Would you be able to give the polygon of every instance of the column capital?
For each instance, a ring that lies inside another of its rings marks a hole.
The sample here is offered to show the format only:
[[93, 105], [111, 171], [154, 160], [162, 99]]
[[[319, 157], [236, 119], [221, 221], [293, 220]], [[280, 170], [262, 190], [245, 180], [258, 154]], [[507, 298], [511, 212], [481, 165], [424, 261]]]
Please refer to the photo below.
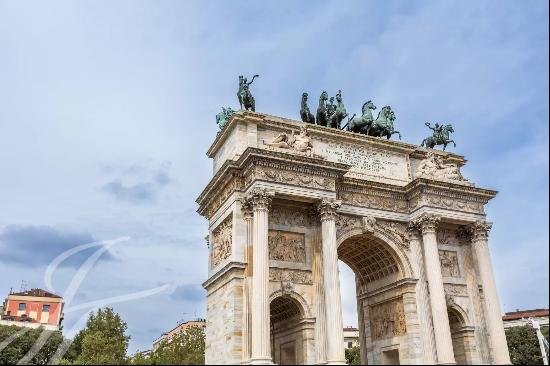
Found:
[[332, 199], [323, 199], [317, 206], [317, 210], [320, 216], [321, 221], [335, 220], [337, 215], [337, 210], [341, 205], [343, 201]]
[[471, 236], [472, 242], [476, 242], [482, 240], [487, 240], [488, 238], [489, 233], [492, 227], [492, 223], [487, 222], [482, 220], [480, 220], [468, 225], [468, 230]]
[[251, 197], [247, 196], [245, 196], [239, 200], [241, 204], [241, 208], [245, 220], [252, 220], [253, 216], [253, 203]]
[[422, 234], [431, 233], [435, 233], [439, 224], [441, 219], [438, 215], [432, 214], [424, 214], [411, 222], [411, 226], [416, 226], [420, 231], [421, 229]]
[[271, 205], [272, 200], [274, 196], [274, 192], [265, 189], [255, 188], [249, 194], [245, 196], [242, 200], [243, 209], [245, 213], [245, 219], [246, 217], [246, 211], [251, 210], [264, 210], [268, 211]]
[[412, 224], [414, 223], [409, 223], [409, 224], [406, 230], [407, 238], [410, 240], [419, 240], [421, 236], [421, 231], [418, 225]]

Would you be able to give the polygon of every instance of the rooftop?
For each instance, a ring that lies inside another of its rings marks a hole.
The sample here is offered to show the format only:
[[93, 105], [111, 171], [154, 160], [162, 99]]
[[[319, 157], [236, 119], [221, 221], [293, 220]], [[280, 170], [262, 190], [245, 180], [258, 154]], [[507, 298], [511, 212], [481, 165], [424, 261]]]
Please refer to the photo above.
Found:
[[549, 315], [549, 309], [535, 309], [531, 310], [518, 310], [514, 312], [508, 312], [502, 317], [503, 321], [514, 320], [525, 318], [534, 317], [548, 317]]
[[10, 293], [10, 295], [19, 296], [40, 297], [61, 298], [63, 298], [60, 296], [52, 293], [42, 289], [32, 289], [26, 291], [14, 293]]

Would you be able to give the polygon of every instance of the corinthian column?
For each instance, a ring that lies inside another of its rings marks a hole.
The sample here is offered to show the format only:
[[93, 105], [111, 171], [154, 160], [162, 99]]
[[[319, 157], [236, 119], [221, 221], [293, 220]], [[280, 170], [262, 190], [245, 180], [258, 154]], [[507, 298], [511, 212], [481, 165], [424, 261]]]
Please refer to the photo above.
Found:
[[421, 244], [421, 239], [418, 227], [410, 225], [408, 229], [408, 233], [411, 258], [415, 277], [419, 279], [416, 287], [417, 309], [421, 332], [423, 362], [427, 364], [435, 364], [437, 360], [433, 327], [428, 296], [429, 292]]
[[511, 364], [508, 348], [503, 325], [501, 309], [496, 286], [488, 245], [488, 234], [492, 226], [491, 224], [483, 221], [479, 221], [470, 225], [470, 232], [472, 235], [472, 245], [477, 264], [481, 282], [483, 288], [486, 322], [489, 334], [490, 343], [492, 350], [493, 362], [496, 364]]
[[341, 299], [340, 290], [338, 264], [338, 258], [336, 242], [336, 228], [335, 223], [336, 215], [336, 211], [341, 205], [341, 201], [331, 200], [323, 200], [318, 207], [321, 219], [322, 243], [323, 270], [325, 302], [326, 322], [327, 348], [327, 365], [345, 364], [344, 342]]
[[251, 339], [250, 334], [251, 312], [250, 314], [252, 288], [251, 284], [252, 278], [252, 264], [253, 266], [252, 255], [253, 229], [253, 207], [249, 198], [242, 201], [242, 210], [247, 229], [245, 255], [246, 268], [244, 276], [243, 316], [242, 354], [242, 363], [247, 365], [250, 361], [250, 343]]
[[257, 189], [250, 194], [249, 199], [253, 209], [253, 231], [252, 235], [253, 241], [252, 269], [253, 273], [252, 279], [251, 314], [251, 327], [252, 331], [251, 338], [251, 364], [272, 364], [270, 345], [270, 309], [268, 289], [269, 283], [269, 264], [268, 241], [268, 212], [274, 193], [263, 190]]
[[426, 274], [428, 282], [429, 293], [437, 355], [437, 364], [454, 364], [455, 362], [447, 308], [442, 277], [437, 240], [437, 229], [440, 219], [434, 215], [425, 214], [413, 223], [421, 229], [423, 239]]

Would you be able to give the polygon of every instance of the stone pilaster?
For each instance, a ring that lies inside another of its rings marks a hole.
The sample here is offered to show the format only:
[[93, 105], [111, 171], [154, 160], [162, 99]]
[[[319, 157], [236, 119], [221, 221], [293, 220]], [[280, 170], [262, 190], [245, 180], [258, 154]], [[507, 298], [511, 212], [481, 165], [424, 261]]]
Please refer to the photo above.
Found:
[[411, 262], [413, 266], [414, 275], [418, 280], [416, 287], [417, 310], [420, 327], [423, 360], [425, 364], [435, 364], [437, 360], [433, 324], [429, 299], [428, 283], [426, 277], [426, 273], [422, 251], [421, 242], [421, 235], [417, 226], [410, 225], [407, 231], [411, 256]]
[[479, 221], [469, 225], [469, 230], [471, 235], [473, 251], [476, 258], [480, 278], [483, 289], [486, 324], [490, 337], [489, 336], [493, 360], [494, 364], [511, 364], [507, 343], [502, 320], [502, 316], [490, 254], [488, 246], [488, 235], [492, 225], [483, 221]]
[[441, 218], [430, 214], [426, 214], [415, 220], [413, 224], [421, 229], [423, 240], [425, 265], [428, 284], [433, 326], [437, 355], [437, 364], [454, 364], [455, 362], [446, 301], [443, 284], [437, 241], [437, 227]]
[[242, 357], [242, 363], [247, 365], [250, 361], [251, 353], [250, 354], [251, 339], [250, 335], [251, 331], [250, 327], [251, 323], [251, 312], [252, 280], [252, 269], [253, 263], [252, 258], [253, 228], [253, 207], [250, 199], [244, 199], [242, 203], [243, 216], [246, 223], [247, 230], [246, 241], [245, 256], [246, 268], [244, 276], [243, 314]]
[[345, 364], [344, 342], [341, 298], [339, 278], [335, 220], [337, 215], [336, 211], [341, 205], [341, 201], [331, 200], [322, 200], [318, 207], [321, 220], [322, 242], [323, 266], [324, 286], [326, 321], [327, 347], [327, 365], [340, 364]]
[[252, 236], [253, 240], [252, 269], [253, 274], [252, 279], [251, 314], [251, 364], [272, 364], [270, 345], [270, 315], [269, 292], [269, 258], [268, 235], [268, 214], [270, 205], [274, 194], [265, 190], [255, 189], [247, 198], [252, 206], [253, 212], [253, 221]]

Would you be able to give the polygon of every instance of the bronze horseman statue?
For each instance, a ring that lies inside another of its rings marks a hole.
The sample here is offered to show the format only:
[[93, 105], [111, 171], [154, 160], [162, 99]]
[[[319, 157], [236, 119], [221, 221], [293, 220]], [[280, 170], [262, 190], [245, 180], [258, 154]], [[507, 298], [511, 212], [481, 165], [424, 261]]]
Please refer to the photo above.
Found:
[[455, 148], [457, 144], [451, 139], [449, 138], [449, 134], [454, 132], [453, 126], [451, 124], [443, 125], [439, 125], [437, 122], [433, 128], [430, 123], [426, 121], [425, 125], [433, 131], [432, 136], [426, 138], [422, 141], [421, 145], [431, 149], [438, 145], [443, 145], [443, 151], [445, 151], [447, 145], [452, 142]]
[[246, 77], [245, 79], [243, 75], [239, 75], [239, 86], [237, 94], [240, 105], [240, 109], [243, 109], [248, 110], [255, 111], [255, 100], [250, 91], [250, 86], [253, 82], [256, 77], [259, 77], [259, 75], [254, 75], [249, 83]]
[[301, 120], [306, 123], [315, 124], [315, 118], [311, 112], [307, 104], [308, 97], [308, 93], [304, 92], [302, 95], [300, 112]]

